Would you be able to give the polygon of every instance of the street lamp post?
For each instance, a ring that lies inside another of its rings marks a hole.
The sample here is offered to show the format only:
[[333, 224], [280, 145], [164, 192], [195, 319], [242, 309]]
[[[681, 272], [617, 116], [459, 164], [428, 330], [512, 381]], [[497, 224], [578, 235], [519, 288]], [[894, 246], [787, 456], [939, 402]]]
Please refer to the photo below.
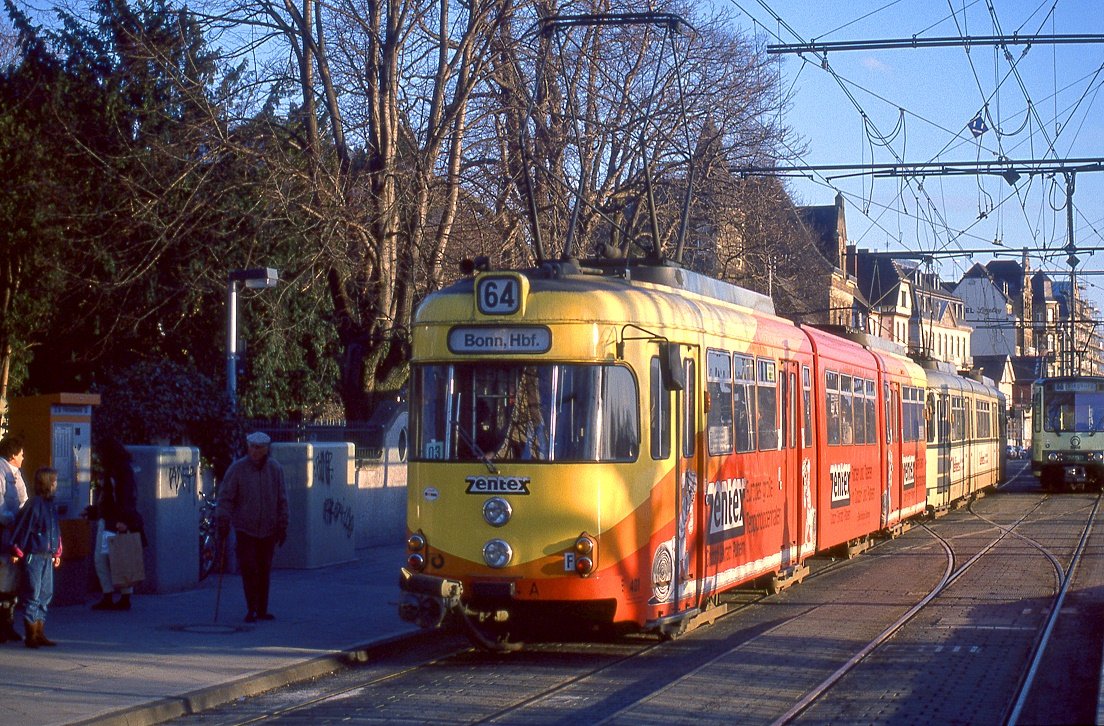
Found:
[[228, 318], [227, 341], [227, 393], [232, 410], [236, 410], [237, 395], [236, 390], [237, 362], [237, 307], [239, 282], [249, 289], [262, 289], [275, 287], [278, 282], [278, 270], [271, 268], [251, 268], [230, 271], [228, 279]]

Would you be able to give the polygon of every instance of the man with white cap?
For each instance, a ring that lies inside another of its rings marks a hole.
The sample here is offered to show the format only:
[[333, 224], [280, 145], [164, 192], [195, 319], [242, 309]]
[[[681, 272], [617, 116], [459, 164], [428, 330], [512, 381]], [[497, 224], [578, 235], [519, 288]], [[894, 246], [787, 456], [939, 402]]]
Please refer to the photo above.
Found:
[[253, 432], [246, 437], [248, 452], [229, 466], [219, 486], [218, 505], [220, 534], [225, 537], [232, 523], [235, 530], [236, 551], [247, 607], [246, 622], [275, 619], [268, 609], [271, 566], [275, 548], [285, 543], [288, 523], [288, 499], [283, 470], [279, 463], [269, 457], [270, 437], [262, 432]]

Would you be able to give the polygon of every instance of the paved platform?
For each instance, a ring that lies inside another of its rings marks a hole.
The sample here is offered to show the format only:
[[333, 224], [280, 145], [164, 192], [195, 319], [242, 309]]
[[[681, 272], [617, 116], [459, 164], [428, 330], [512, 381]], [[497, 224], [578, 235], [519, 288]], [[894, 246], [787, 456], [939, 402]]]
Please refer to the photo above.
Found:
[[220, 595], [218, 574], [208, 577], [194, 590], [162, 595], [134, 595], [131, 611], [92, 611], [89, 606], [98, 598], [91, 593], [86, 604], [52, 608], [45, 633], [59, 645], [54, 648], [27, 649], [21, 641], [0, 645], [0, 726], [89, 723], [136, 725], [155, 723], [336, 669], [345, 661], [342, 654], [418, 630], [397, 618], [398, 572], [405, 558], [405, 544], [360, 550], [357, 561], [309, 570], [275, 570], [269, 604], [276, 620], [244, 624], [245, 605], [239, 576], [223, 574]]

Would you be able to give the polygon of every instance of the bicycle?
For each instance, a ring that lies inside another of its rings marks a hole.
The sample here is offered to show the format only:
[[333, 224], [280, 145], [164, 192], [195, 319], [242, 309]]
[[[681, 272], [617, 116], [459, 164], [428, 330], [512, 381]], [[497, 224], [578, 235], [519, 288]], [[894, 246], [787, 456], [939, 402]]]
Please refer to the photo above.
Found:
[[217, 563], [219, 541], [217, 515], [217, 496], [214, 492], [210, 494], [200, 491], [202, 502], [200, 506], [199, 533], [199, 580], [203, 580], [214, 570]]

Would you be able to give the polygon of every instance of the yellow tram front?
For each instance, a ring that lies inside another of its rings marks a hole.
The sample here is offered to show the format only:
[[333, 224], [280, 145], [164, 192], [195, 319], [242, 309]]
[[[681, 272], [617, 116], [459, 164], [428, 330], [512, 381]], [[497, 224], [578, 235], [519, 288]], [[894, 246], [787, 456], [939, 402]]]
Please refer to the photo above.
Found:
[[666, 462], [639, 455], [646, 432], [641, 431], [641, 371], [648, 372], [660, 346], [650, 341], [618, 346], [624, 320], [658, 322], [665, 314], [663, 298], [626, 295], [627, 281], [590, 276], [536, 280], [518, 272], [486, 272], [427, 298], [415, 319], [410, 393], [412, 442], [408, 481], [408, 558], [402, 574], [401, 616], [429, 628], [455, 616], [475, 635], [493, 644], [535, 628], [643, 622], [648, 595], [639, 574], [651, 565], [647, 544], [657, 526], [652, 500], [654, 483], [672, 475]]

